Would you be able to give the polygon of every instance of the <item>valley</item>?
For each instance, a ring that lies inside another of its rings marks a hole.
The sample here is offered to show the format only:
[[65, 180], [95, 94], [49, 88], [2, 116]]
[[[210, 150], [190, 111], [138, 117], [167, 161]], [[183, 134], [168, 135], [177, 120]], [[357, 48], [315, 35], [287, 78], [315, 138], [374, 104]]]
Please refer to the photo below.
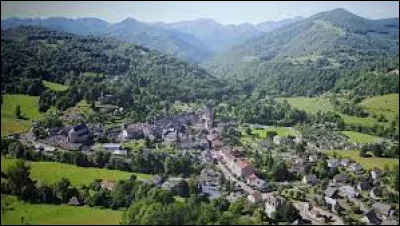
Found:
[[98, 18], [73, 19], [58, 17], [40, 19], [2, 18], [1, 149], [2, 224], [79, 224], [170, 225], [225, 224], [311, 225], [399, 224], [399, 103], [398, 18], [369, 19], [340, 8], [308, 16], [251, 24], [223, 25], [211, 19], [185, 20], [177, 22], [142, 22], [131, 17], [112, 24]]

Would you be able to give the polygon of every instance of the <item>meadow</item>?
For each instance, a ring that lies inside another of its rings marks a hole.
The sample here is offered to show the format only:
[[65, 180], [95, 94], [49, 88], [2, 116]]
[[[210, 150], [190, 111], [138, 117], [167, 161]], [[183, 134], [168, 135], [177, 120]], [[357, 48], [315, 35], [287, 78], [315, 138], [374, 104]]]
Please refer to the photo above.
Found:
[[[24, 132], [29, 130], [31, 125], [32, 120], [38, 120], [43, 118], [43, 115], [39, 111], [39, 97], [35, 96], [21, 95], [3, 95], [3, 102], [1, 106], [1, 135], [5, 136], [9, 134], [18, 133]], [[17, 119], [15, 115], [15, 110], [18, 104], [21, 108], [21, 115], [24, 119]]]
[[325, 151], [324, 153], [331, 156], [335, 153], [336, 153], [343, 158], [350, 158], [357, 162], [358, 163], [365, 169], [372, 169], [376, 167], [382, 169], [384, 169], [385, 165], [386, 165], [391, 169], [395, 167], [398, 168], [399, 166], [399, 159], [395, 158], [375, 158], [377, 157], [364, 158], [359, 156], [359, 151], [357, 150], [328, 150], [330, 151]]
[[[327, 98], [323, 98], [315, 97], [311, 98], [305, 97], [292, 97], [288, 98], [278, 98], [281, 100], [286, 99], [291, 106], [300, 110], [303, 110], [310, 114], [315, 114], [319, 111], [324, 112], [331, 111], [335, 112], [334, 107], [332, 106]], [[365, 106], [366, 110], [372, 113], [377, 114], [382, 114], [387, 115], [388, 110], [386, 108], [389, 108], [391, 113], [396, 106], [394, 103], [395, 99], [395, 95], [385, 95], [384, 99], [389, 99], [388, 103], [381, 103], [381, 106], [391, 106], [387, 107], [378, 109], [371, 107], [373, 102], [372, 100], [381, 99], [377, 97], [370, 98], [365, 100], [359, 105]], [[386, 123], [379, 122], [371, 116], [365, 118], [343, 114], [338, 112], [338, 113], [343, 119], [345, 124], [349, 124], [369, 126], [373, 126], [374, 124], [378, 124], [385, 125]], [[398, 99], [398, 93], [397, 95], [397, 101]], [[398, 108], [398, 102], [396, 107]], [[397, 116], [398, 114], [398, 109], [397, 110]], [[381, 110], [385, 109], [387, 110]]]
[[377, 96], [366, 99], [361, 102], [360, 105], [364, 107], [367, 111], [376, 115], [383, 115], [388, 119], [394, 119], [399, 116], [399, 94], [389, 94], [387, 95]]
[[380, 141], [384, 139], [376, 136], [375, 136], [367, 134], [351, 131], [342, 131], [340, 132], [349, 138], [351, 142], [362, 143], [375, 143]]
[[[70, 180], [72, 184], [76, 186], [81, 185], [88, 185], [96, 179], [106, 179], [113, 180], [128, 179], [132, 174], [136, 175], [138, 179], [145, 180], [153, 178], [151, 175], [145, 174], [127, 172], [115, 170], [111, 170], [99, 168], [87, 167], [80, 167], [73, 165], [63, 163], [53, 162], [28, 162], [31, 167], [31, 174], [34, 179], [41, 180], [49, 184], [52, 184], [58, 181], [63, 177], [64, 177]], [[7, 158], [3, 156], [1, 158], [1, 170], [4, 171], [12, 164], [17, 160], [13, 158]]]
[[68, 86], [63, 85], [58, 83], [55, 83], [43, 80], [43, 85], [49, 89], [53, 91], [60, 92], [68, 90]]
[[12, 210], [8, 210], [4, 213], [1, 214], [1, 225], [18, 225], [22, 224], [51, 225], [118, 225], [122, 216], [122, 212], [108, 209], [103, 209], [93, 208], [86, 206], [82, 206], [78, 207], [65, 205], [37, 204], [32, 204], [17, 200], [15, 196], [3, 195], [1, 196], [2, 206], [7, 202], [11, 204]]

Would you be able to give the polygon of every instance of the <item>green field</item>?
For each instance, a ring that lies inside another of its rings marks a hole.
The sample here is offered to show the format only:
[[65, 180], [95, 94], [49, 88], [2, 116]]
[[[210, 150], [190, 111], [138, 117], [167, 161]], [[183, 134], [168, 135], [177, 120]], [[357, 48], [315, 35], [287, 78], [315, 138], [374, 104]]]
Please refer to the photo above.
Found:
[[319, 111], [323, 112], [330, 111], [334, 111], [333, 107], [330, 103], [328, 99], [324, 98], [318, 98], [298, 97], [293, 97], [289, 98], [278, 98], [282, 100], [286, 99], [290, 105], [297, 109], [306, 111], [308, 113], [314, 114], [318, 112]]
[[[314, 114], [318, 112], [319, 111], [324, 112], [331, 111], [335, 111], [333, 107], [327, 98], [318, 98], [298, 97], [293, 97], [289, 98], [278, 98], [281, 100], [286, 99], [290, 105], [297, 109], [306, 111], [307, 113]], [[370, 117], [363, 118], [355, 116], [346, 115], [341, 113], [339, 113], [343, 119], [345, 124], [352, 124], [368, 126], [372, 126], [375, 124], [379, 124], [383, 125], [386, 123], [381, 123], [377, 121], [377, 119]]]
[[342, 133], [348, 137], [349, 137], [350, 141], [358, 143], [372, 143], [377, 142], [381, 140], [382, 140], [382, 138], [375, 136], [367, 134], [351, 131], [341, 131]]
[[376, 167], [383, 169], [386, 164], [392, 169], [392, 167], [398, 167], [399, 165], [399, 159], [393, 158], [378, 158], [374, 157], [368, 158], [363, 158], [359, 156], [359, 151], [357, 150], [350, 150], [352, 151], [346, 150], [331, 150], [323, 152], [329, 155], [333, 155], [334, 151], [335, 152], [343, 158], [350, 158], [354, 160], [358, 163], [365, 169], [372, 169]]
[[64, 91], [68, 90], [68, 86], [63, 85], [58, 83], [55, 83], [43, 80], [43, 85], [49, 89], [54, 91], [61, 92], [59, 91]]
[[360, 105], [365, 107], [367, 111], [376, 115], [383, 115], [389, 120], [399, 116], [399, 94], [387, 94], [389, 95], [377, 96], [363, 100]]
[[77, 106], [71, 107], [69, 108], [64, 111], [64, 114], [79, 114], [88, 115], [92, 113], [93, 113], [93, 109], [91, 108], [89, 103], [85, 100], [82, 100], [75, 105]]
[[[128, 179], [130, 175], [135, 174], [138, 179], [142, 179], [144, 180], [153, 178], [152, 176], [147, 174], [134, 173], [115, 170], [111, 170], [99, 168], [95, 168], [89, 167], [86, 168], [73, 165], [55, 162], [28, 162], [31, 166], [31, 173], [32, 177], [38, 180], [41, 180], [49, 184], [55, 183], [61, 179], [59, 178], [65, 177], [69, 179], [73, 185], [88, 185], [96, 179], [107, 179], [111, 180]], [[5, 158], [3, 155], [1, 158], [1, 170], [3, 171], [16, 161], [16, 159]]]
[[[38, 105], [39, 101], [39, 97], [35, 96], [21, 95], [3, 95], [3, 103], [1, 107], [1, 132], [2, 136], [9, 134], [16, 133], [24, 132], [30, 129], [31, 124], [31, 120], [38, 120], [43, 118], [43, 115], [39, 111]], [[17, 119], [15, 116], [15, 109], [18, 104], [21, 108], [21, 115], [26, 119]]]
[[[281, 136], [296, 135], [294, 131], [290, 128], [286, 127], [270, 126], [268, 126], [264, 128], [257, 128], [254, 126], [250, 125], [251, 131], [253, 135], [259, 134], [258, 135], [261, 139], [265, 139], [266, 137], [266, 133], [269, 131], [276, 131], [279, 136]], [[240, 132], [243, 137], [247, 137], [249, 135], [247, 135], [245, 127], [239, 127]]]
[[24, 224], [51, 225], [118, 225], [122, 216], [122, 212], [113, 210], [93, 208], [85, 206], [77, 207], [65, 205], [35, 204], [26, 203], [18, 200], [14, 196], [2, 195], [1, 199], [3, 204], [7, 200], [13, 208], [13, 210], [9, 210], [1, 215], [1, 225], [20, 225], [22, 216], [24, 220]]

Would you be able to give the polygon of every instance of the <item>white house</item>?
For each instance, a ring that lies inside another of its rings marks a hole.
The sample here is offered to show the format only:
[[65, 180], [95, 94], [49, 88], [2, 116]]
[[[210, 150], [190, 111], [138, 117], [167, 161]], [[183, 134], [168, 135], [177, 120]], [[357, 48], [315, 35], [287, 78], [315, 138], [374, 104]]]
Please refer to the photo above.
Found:
[[362, 169], [361, 165], [357, 163], [354, 163], [350, 165], [351, 170], [354, 172], [358, 171], [362, 171]]
[[382, 172], [382, 171], [378, 169], [375, 169], [371, 171], [371, 176], [373, 179], [377, 179], [381, 176]]
[[331, 168], [335, 168], [339, 166], [340, 165], [340, 161], [337, 159], [328, 159], [327, 162], [328, 167]]
[[307, 175], [304, 175], [302, 179], [302, 182], [308, 184], [312, 185], [316, 183], [317, 183], [318, 180], [315, 174], [311, 174]]
[[262, 197], [261, 192], [257, 191], [254, 191], [253, 193], [247, 196], [248, 201], [251, 203], [257, 203], [262, 202]]
[[117, 143], [105, 143], [104, 145], [103, 143], [103, 148], [107, 151], [112, 153], [112, 155], [126, 156], [127, 154], [127, 150], [123, 150], [121, 145]]

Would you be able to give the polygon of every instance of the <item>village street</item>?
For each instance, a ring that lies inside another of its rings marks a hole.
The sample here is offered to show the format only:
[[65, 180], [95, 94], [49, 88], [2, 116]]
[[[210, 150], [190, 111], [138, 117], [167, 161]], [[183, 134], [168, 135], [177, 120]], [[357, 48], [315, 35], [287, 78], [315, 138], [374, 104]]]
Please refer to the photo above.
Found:
[[243, 190], [249, 194], [252, 194], [254, 191], [254, 189], [253, 189], [247, 185], [243, 182], [240, 181], [233, 176], [221, 162], [219, 162], [218, 161], [217, 166], [224, 174], [226, 178], [237, 183]]

